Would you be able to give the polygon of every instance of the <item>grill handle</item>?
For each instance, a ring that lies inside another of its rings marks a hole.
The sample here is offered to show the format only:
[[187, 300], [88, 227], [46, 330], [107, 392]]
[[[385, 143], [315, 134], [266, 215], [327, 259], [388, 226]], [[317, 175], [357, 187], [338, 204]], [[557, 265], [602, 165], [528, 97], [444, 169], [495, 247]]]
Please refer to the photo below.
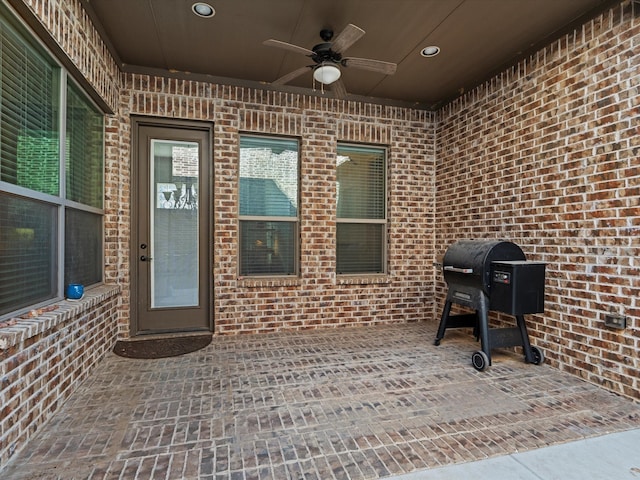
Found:
[[451, 266], [444, 266], [444, 270], [447, 271], [459, 273], [468, 274], [473, 274], [473, 269], [471, 268], [462, 268]]

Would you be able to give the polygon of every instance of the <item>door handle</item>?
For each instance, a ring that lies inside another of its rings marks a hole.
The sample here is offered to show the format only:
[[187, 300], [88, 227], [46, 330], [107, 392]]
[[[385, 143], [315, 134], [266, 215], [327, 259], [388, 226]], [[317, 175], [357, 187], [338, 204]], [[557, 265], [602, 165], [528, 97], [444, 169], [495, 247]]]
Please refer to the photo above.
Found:
[[153, 259], [150, 257], [148, 257], [144, 255], [143, 254], [140, 258], [141, 261], [150, 261]]

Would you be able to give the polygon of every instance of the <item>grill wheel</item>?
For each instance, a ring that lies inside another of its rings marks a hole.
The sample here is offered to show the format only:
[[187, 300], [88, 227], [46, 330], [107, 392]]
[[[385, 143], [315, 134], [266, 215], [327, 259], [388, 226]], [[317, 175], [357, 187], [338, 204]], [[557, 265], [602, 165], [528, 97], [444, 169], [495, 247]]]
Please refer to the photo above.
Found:
[[538, 365], [542, 364], [544, 361], [544, 354], [542, 350], [536, 346], [531, 345], [531, 352], [533, 357], [533, 361], [531, 363]]
[[475, 369], [479, 371], [483, 371], [490, 365], [490, 361], [487, 355], [482, 351], [475, 351], [472, 356], [472, 364]]

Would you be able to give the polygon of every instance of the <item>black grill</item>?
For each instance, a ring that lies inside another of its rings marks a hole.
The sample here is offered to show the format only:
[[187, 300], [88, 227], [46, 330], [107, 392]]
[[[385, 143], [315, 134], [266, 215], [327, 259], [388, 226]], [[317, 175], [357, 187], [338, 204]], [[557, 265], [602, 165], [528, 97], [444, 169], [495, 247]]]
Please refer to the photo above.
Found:
[[[442, 266], [444, 277], [448, 285], [448, 292], [434, 345], [439, 345], [445, 334], [446, 328], [474, 328], [474, 334], [481, 342], [481, 350], [472, 354], [472, 364], [478, 370], [483, 370], [491, 364], [491, 349], [496, 348], [523, 346], [525, 360], [530, 363], [541, 364], [544, 358], [541, 350], [531, 345], [529, 339], [524, 318], [525, 314], [540, 313], [544, 312], [544, 297], [545, 263], [529, 262], [520, 247], [511, 242], [492, 240], [461, 240], [449, 246], [442, 260]], [[515, 316], [516, 328], [488, 328], [488, 318], [490, 309]], [[476, 313], [451, 315], [450, 311], [453, 303], [473, 309]]]

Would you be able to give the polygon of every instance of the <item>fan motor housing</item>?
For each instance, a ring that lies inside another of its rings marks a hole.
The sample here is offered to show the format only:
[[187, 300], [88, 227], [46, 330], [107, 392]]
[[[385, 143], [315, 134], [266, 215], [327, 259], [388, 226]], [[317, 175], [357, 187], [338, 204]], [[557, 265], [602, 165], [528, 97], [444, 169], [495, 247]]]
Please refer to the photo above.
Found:
[[338, 64], [342, 60], [342, 55], [336, 52], [331, 49], [332, 44], [329, 42], [321, 43], [316, 45], [312, 48], [313, 54], [311, 57], [316, 63], [331, 62]]

